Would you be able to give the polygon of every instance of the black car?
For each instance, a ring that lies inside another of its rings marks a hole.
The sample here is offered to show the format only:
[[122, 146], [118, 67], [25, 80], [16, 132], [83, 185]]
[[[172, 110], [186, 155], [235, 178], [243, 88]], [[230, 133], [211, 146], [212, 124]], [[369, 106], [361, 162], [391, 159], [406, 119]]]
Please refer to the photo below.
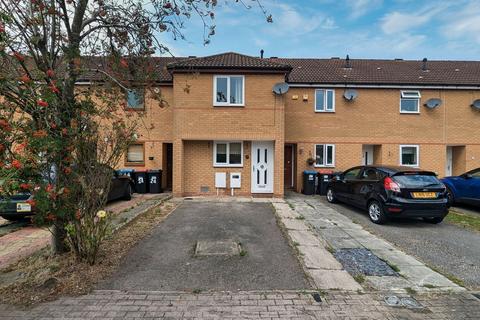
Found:
[[[33, 196], [28, 192], [24, 192], [12, 196], [7, 199], [0, 198], [0, 217], [12, 221], [16, 221], [35, 214], [35, 208], [28, 203], [29, 200], [33, 200]], [[110, 189], [107, 200], [111, 201], [119, 199], [130, 200], [134, 189], [132, 180], [129, 176], [119, 175], [112, 169], [113, 174]]]
[[339, 201], [364, 209], [368, 210], [369, 216], [372, 222], [379, 224], [385, 223], [389, 218], [402, 217], [421, 218], [432, 223], [440, 223], [448, 213], [448, 199], [445, 185], [437, 178], [434, 172], [407, 167], [373, 165], [371, 166], [360, 166], [352, 168], [333, 178], [327, 188], [327, 200], [331, 203]]

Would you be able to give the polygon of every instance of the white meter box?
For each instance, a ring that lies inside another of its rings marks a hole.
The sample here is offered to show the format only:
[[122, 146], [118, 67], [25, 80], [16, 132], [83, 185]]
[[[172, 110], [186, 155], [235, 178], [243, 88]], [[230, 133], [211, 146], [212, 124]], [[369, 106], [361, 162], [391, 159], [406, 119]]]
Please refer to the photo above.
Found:
[[219, 172], [215, 173], [215, 188], [226, 188], [226, 173], [224, 172]]
[[241, 188], [241, 173], [230, 173], [230, 188]]

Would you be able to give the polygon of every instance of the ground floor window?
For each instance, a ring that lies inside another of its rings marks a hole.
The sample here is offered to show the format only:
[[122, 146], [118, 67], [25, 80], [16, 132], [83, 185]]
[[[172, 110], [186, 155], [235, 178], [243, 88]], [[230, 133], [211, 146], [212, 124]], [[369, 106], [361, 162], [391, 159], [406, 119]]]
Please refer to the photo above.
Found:
[[136, 143], [130, 145], [127, 150], [126, 161], [129, 164], [140, 164], [140, 165], [144, 164], [144, 144], [142, 143]]
[[214, 166], [218, 166], [241, 167], [243, 164], [243, 142], [227, 142], [221, 141], [223, 142], [214, 142]]
[[331, 144], [316, 144], [315, 147], [315, 166], [318, 167], [324, 167], [328, 166], [333, 167], [335, 164], [335, 145]]
[[407, 166], [413, 166], [415, 167], [419, 165], [419, 146], [417, 145], [401, 145], [400, 148], [400, 165]]

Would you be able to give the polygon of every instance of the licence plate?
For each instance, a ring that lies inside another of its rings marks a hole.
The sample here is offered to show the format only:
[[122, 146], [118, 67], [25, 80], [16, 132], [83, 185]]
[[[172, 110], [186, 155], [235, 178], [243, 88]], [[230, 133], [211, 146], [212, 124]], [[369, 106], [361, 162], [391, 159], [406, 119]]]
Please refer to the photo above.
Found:
[[31, 205], [27, 203], [17, 203], [17, 212], [31, 212]]
[[436, 198], [437, 196], [438, 195], [434, 192], [413, 192], [412, 195], [413, 198], [424, 199], [432, 198]]

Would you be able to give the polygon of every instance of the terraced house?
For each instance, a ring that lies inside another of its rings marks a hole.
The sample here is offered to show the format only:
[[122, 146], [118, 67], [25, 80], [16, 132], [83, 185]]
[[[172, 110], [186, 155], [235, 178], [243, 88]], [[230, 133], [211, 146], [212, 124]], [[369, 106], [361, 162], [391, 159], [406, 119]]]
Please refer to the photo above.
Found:
[[[200, 195], [250, 195], [282, 197], [286, 188], [301, 191], [303, 169], [342, 171], [352, 166], [364, 164], [385, 164], [418, 167], [434, 171], [440, 176], [455, 174], [480, 166], [480, 62], [452, 61], [428, 61], [332, 59], [291, 59], [251, 57], [235, 53], [225, 53], [212, 56], [183, 58], [157, 58], [153, 60], [161, 71], [158, 75], [158, 87], [167, 106], [159, 109], [157, 101], [147, 99], [128, 99], [129, 111], [146, 110], [145, 122], [153, 124], [149, 129], [140, 129], [138, 141], [130, 146], [122, 167], [138, 169], [162, 169], [164, 173], [163, 185], [172, 188], [174, 194], [179, 196]], [[288, 83], [289, 90], [283, 85], [278, 83]]]

